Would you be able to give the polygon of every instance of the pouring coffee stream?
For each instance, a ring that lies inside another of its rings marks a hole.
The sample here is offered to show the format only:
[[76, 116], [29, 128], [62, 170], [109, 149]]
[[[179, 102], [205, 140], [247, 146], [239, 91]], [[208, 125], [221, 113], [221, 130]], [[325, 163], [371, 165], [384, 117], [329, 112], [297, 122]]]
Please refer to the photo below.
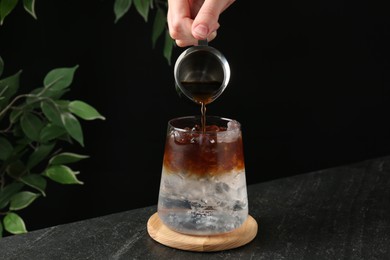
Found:
[[184, 51], [178, 58], [175, 64], [174, 73], [175, 81], [176, 85], [185, 96], [196, 103], [201, 105], [202, 123], [202, 129], [205, 130], [206, 122], [205, 123], [206, 115], [206, 105], [217, 99], [225, 89], [230, 79], [230, 67], [224, 55], [216, 49], [208, 45], [207, 40], [200, 40], [197, 46], [193, 46]]

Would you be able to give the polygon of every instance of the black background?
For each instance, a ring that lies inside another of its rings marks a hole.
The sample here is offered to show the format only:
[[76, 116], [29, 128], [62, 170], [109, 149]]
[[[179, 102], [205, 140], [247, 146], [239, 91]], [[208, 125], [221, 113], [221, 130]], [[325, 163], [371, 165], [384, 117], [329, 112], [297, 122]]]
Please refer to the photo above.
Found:
[[[390, 135], [389, 46], [390, 22], [384, 7], [376, 6], [369, 1], [237, 1], [221, 15], [218, 37], [209, 44], [223, 52], [230, 64], [232, 74], [229, 86], [217, 100], [208, 106], [208, 113], [236, 119], [242, 123], [243, 132], [247, 182], [251, 184], [390, 154]], [[85, 147], [73, 146], [67, 150], [92, 156], [71, 167], [81, 172], [79, 177], [85, 185], [60, 185], [49, 181], [47, 197], [39, 199], [19, 213], [25, 220], [28, 230], [36, 229], [156, 204], [158, 195], [167, 120], [177, 116], [200, 114], [200, 108], [183, 97], [179, 97], [174, 88], [173, 65], [168, 65], [162, 53], [162, 39], [152, 48], [151, 38], [153, 10], [147, 24], [133, 8], [118, 22], [114, 24], [113, 1], [59, 1], [39, 0], [36, 4], [37, 21], [26, 13], [20, 4], [6, 19], [0, 30], [0, 55], [5, 63], [5, 77], [22, 69], [21, 91], [40, 86], [46, 73], [53, 68], [79, 65], [70, 91], [66, 97], [71, 100], [78, 99], [90, 104], [106, 117], [105, 121], [82, 121], [85, 138]], [[185, 48], [174, 47], [172, 64]]]

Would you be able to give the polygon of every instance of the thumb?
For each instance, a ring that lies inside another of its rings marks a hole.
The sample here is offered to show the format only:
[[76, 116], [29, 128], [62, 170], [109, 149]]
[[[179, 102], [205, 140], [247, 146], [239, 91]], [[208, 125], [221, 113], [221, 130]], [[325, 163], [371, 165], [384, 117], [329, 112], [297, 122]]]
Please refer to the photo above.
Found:
[[218, 19], [220, 14], [223, 10], [224, 6], [220, 0], [216, 1], [211, 0], [206, 0], [200, 9], [193, 22], [192, 27], [192, 33], [195, 39], [205, 39], [212, 33], [216, 31], [219, 27]]

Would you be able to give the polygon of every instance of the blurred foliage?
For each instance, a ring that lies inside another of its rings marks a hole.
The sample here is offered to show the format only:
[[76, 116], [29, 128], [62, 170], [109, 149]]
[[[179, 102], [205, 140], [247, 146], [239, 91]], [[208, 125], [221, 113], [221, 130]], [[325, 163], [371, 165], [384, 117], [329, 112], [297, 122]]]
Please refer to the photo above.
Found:
[[[4, 231], [14, 234], [26, 233], [27, 229], [23, 219], [17, 212], [27, 207], [39, 197], [46, 196], [47, 179], [62, 184], [84, 184], [77, 177], [78, 173], [67, 165], [89, 157], [90, 156], [62, 151], [64, 142], [72, 144], [77, 143], [83, 147], [84, 139], [82, 127], [79, 120], [106, 120], [94, 107], [80, 100], [68, 100], [61, 97], [68, 92], [78, 65], [68, 68], [57, 68], [52, 70], [45, 76], [42, 87], [35, 88], [28, 94], [18, 94], [21, 71], [0, 80], [0, 238]], [[0, 78], [4, 68], [4, 63], [0, 56]]]
[[[78, 66], [52, 69], [45, 77], [43, 81], [43, 86], [37, 87], [27, 94], [19, 94], [19, 84], [22, 70], [1, 80], [4, 64], [0, 56], [0, 238], [7, 232], [14, 235], [28, 232], [26, 226], [18, 211], [27, 207], [39, 197], [44, 197], [48, 180], [63, 184], [84, 184], [77, 177], [78, 172], [73, 170], [68, 164], [75, 163], [90, 156], [63, 151], [63, 142], [84, 146], [84, 139], [82, 127], [79, 120], [106, 120], [94, 107], [80, 100], [69, 100], [61, 98], [69, 89]], [[166, 17], [168, 5], [166, 0], [114, 0], [113, 9], [116, 23], [134, 7], [137, 12], [145, 22], [153, 21], [151, 36], [151, 44], [154, 49], [159, 39], [163, 39], [163, 55], [170, 66], [174, 42], [169, 35]], [[0, 0], [0, 25], [4, 25], [5, 20], [20, 3], [26, 12], [36, 19], [35, 0]]]
[[[153, 19], [153, 23], [151, 36], [152, 48], [155, 48], [157, 43], [158, 39], [163, 38], [163, 55], [167, 61], [168, 65], [171, 65], [171, 59], [173, 47], [175, 46], [174, 40], [170, 37], [168, 29], [166, 16], [168, 7], [167, 0], [114, 0], [113, 9], [115, 16], [114, 22], [117, 23], [124, 15], [128, 13], [133, 5], [139, 15], [143, 18], [145, 22], [149, 22], [150, 19]], [[19, 0], [0, 0], [0, 25], [3, 25], [5, 19], [18, 4]], [[22, 3], [25, 10], [35, 19], [38, 19], [35, 11], [35, 0], [20, 0]], [[150, 17], [153, 13], [155, 17]]]
[[172, 50], [174, 46], [174, 40], [170, 37], [167, 25], [167, 7], [168, 9], [167, 1], [159, 0], [115, 0], [114, 7], [115, 19], [115, 23], [119, 21], [130, 10], [133, 5], [136, 10], [143, 18], [145, 22], [148, 22], [150, 17], [151, 12], [149, 11], [156, 9], [154, 13], [153, 21], [152, 34], [151, 38], [152, 42], [152, 47], [155, 48], [158, 39], [163, 37], [164, 39], [163, 54], [167, 61], [170, 66], [171, 64], [171, 60]]

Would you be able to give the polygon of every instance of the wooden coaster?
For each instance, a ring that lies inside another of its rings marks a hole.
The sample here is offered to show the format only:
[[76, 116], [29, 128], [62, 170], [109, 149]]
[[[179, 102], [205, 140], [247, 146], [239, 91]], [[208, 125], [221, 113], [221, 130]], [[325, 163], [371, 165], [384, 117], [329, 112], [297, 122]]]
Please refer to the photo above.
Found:
[[170, 229], [161, 221], [156, 211], [149, 219], [147, 223], [147, 229], [150, 236], [156, 241], [162, 244], [173, 248], [190, 251], [206, 252], [227, 250], [242, 246], [252, 241], [256, 236], [258, 230], [258, 226], [256, 221], [253, 217], [249, 215], [246, 221], [242, 225], [242, 226], [228, 233], [217, 235], [202, 236], [182, 234], [174, 231]]

